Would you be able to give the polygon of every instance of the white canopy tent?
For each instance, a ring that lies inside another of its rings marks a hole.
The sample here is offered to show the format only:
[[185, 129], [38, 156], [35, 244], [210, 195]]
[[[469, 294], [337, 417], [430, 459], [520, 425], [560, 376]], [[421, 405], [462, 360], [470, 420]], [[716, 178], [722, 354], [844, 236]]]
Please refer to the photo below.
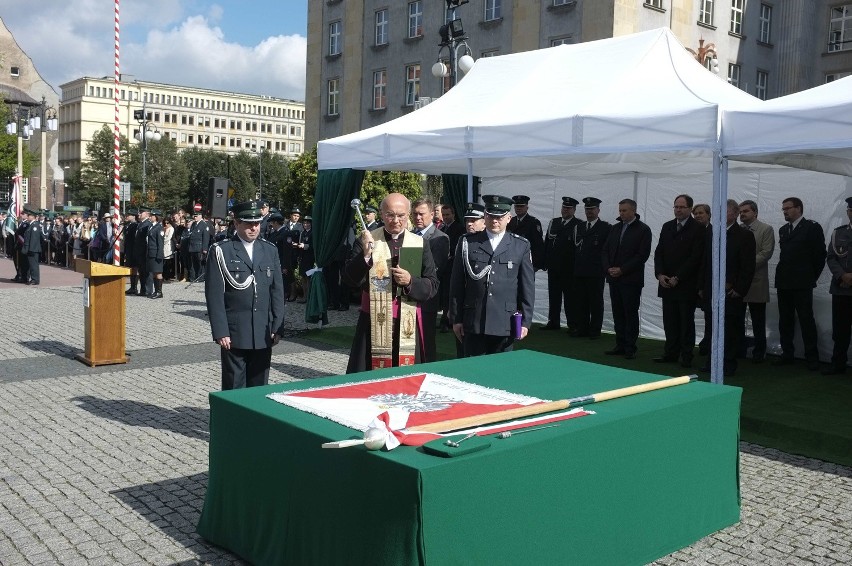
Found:
[[[722, 80], [698, 64], [667, 28], [632, 35], [478, 60], [471, 72], [448, 93], [423, 108], [379, 126], [318, 143], [319, 169], [402, 170], [430, 174], [453, 173], [483, 178], [483, 192], [517, 195], [516, 182], [545, 178], [558, 179], [564, 188], [581, 179], [596, 179], [606, 185], [607, 176], [626, 176], [632, 189], [607, 204], [614, 213], [618, 199], [637, 196], [637, 187], [651, 177], [681, 180], [679, 192], [687, 192], [699, 177], [710, 188], [716, 214], [724, 210], [726, 196], [718, 142], [720, 107], [748, 107], [761, 102]], [[545, 209], [544, 221], [558, 213], [561, 193], [555, 190], [542, 199], [533, 191], [534, 211]], [[724, 265], [724, 231], [719, 230], [714, 246], [717, 265]], [[540, 277], [536, 312], [546, 312], [545, 277]], [[717, 362], [713, 380], [721, 380], [721, 348], [717, 348]], [[653, 292], [653, 270], [650, 279], [646, 276], [646, 297]], [[714, 288], [720, 289], [719, 269], [715, 271]], [[723, 336], [717, 331], [715, 343], [721, 345]], [[724, 306], [715, 315], [721, 320]]]
[[756, 107], [726, 109], [722, 116], [721, 142], [724, 156], [731, 160], [776, 164], [802, 169], [852, 176], [852, 77], [847, 77], [818, 87], [768, 101]]

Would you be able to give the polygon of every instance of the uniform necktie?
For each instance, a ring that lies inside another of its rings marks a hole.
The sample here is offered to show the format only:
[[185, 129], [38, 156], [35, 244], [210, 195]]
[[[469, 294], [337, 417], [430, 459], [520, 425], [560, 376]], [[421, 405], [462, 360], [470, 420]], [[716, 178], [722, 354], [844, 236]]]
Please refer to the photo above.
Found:
[[567, 225], [568, 221], [567, 219], [562, 219], [562, 225], [565, 226]]
[[587, 232], [591, 230], [592, 223], [591, 222], [587, 222]]
[[682, 224], [678, 222], [676, 225], [676, 232], [680, 232], [682, 228]]

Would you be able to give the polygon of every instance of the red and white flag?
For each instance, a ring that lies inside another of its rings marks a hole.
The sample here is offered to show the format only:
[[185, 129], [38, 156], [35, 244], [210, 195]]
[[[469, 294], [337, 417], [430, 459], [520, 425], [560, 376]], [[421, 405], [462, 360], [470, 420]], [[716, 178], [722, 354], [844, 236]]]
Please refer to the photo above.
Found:
[[301, 410], [315, 414], [363, 432], [372, 427], [384, 426], [391, 432], [385, 444], [389, 450], [400, 444], [418, 445], [438, 437], [438, 435], [406, 432], [408, 428], [449, 420], [486, 414], [546, 402], [541, 399], [490, 388], [435, 374], [422, 373], [412, 375], [333, 386], [268, 394], [269, 398]]

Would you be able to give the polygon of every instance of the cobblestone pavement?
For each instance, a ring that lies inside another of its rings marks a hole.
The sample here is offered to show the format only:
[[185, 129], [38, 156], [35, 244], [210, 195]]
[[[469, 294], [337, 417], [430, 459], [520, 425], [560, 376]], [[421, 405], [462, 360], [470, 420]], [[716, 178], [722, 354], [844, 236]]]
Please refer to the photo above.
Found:
[[[237, 558], [194, 534], [206, 487], [208, 420], [207, 393], [219, 388], [218, 350], [211, 341], [205, 313], [202, 285], [166, 284], [164, 300], [128, 297], [127, 348], [133, 354], [128, 365], [88, 368], [70, 358], [83, 349], [82, 290], [73, 287], [0, 289], [0, 323], [6, 330], [0, 337], [0, 516], [0, 564], [92, 564], [241, 564]], [[839, 564], [852, 562], [852, 469], [742, 443], [741, 447], [742, 521], [656, 562], [662, 564]], [[302, 306], [289, 302], [287, 319], [294, 336], [273, 349], [271, 383], [307, 379], [344, 372], [347, 353], [298, 339], [298, 332], [304, 328]], [[354, 311], [330, 313], [331, 325], [354, 325]]]

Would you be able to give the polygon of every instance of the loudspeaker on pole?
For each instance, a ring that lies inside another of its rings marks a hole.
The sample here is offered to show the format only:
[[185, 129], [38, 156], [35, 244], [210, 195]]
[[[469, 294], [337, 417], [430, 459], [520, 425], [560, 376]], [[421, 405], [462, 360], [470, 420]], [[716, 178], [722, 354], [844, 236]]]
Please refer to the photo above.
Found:
[[211, 177], [209, 180], [208, 190], [207, 213], [207, 218], [225, 218], [227, 215], [228, 189], [228, 179], [220, 177]]

